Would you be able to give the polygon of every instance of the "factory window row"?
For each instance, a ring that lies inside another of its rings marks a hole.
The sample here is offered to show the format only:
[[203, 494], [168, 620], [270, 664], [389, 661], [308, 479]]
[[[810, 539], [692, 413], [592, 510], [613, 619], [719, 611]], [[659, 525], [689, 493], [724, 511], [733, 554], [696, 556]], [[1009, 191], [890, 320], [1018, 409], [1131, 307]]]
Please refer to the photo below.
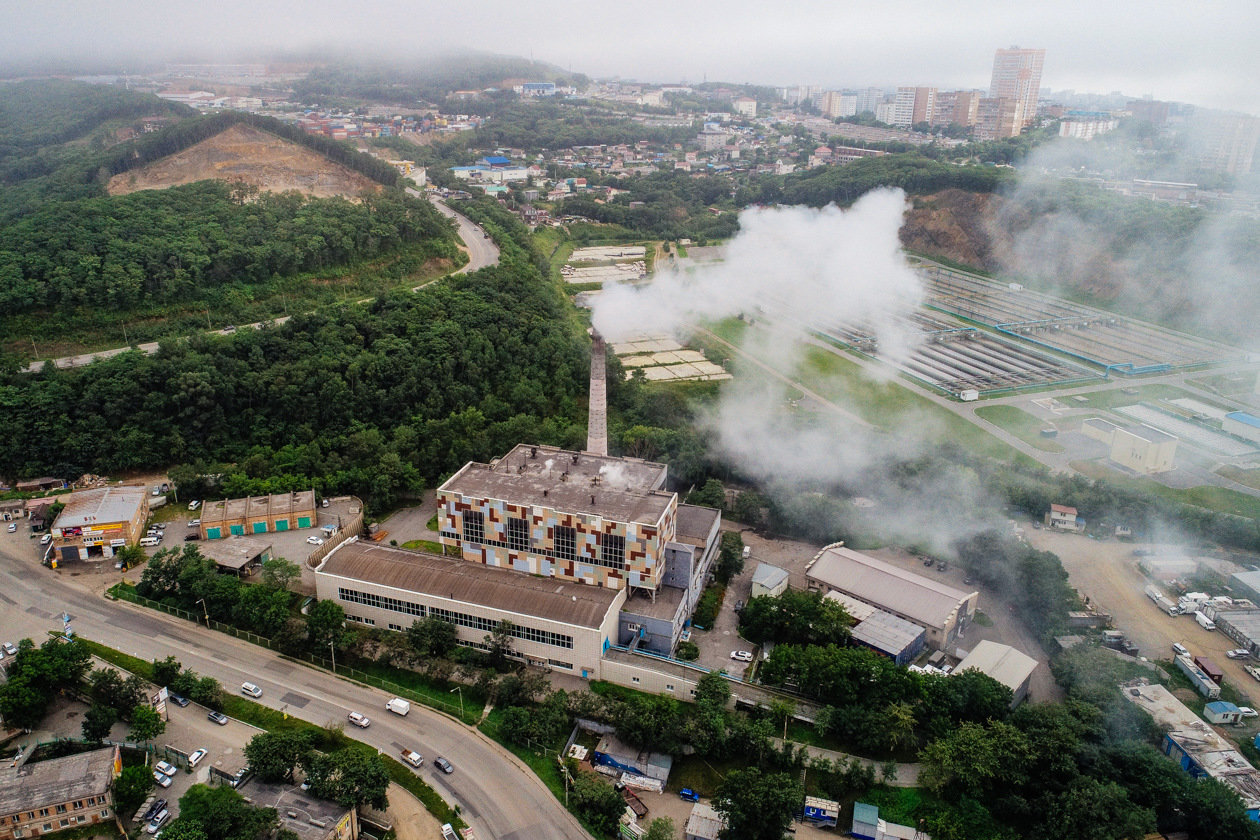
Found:
[[[507, 541], [485, 538], [483, 514], [466, 512], [463, 529], [463, 542], [538, 554], [557, 560], [585, 563], [625, 571], [625, 536], [604, 534], [600, 536], [600, 552], [597, 558], [579, 557], [577, 551], [577, 530], [567, 526], [555, 526], [553, 539], [554, 549], [550, 550], [533, 547], [529, 538], [527, 521], [510, 517], [507, 521]], [[455, 532], [444, 531], [442, 536], [452, 539], [460, 539]], [[469, 516], [475, 521], [470, 525]]]
[[[500, 621], [436, 607], [431, 607], [376, 594], [338, 587], [338, 598], [342, 601], [424, 617], [438, 618], [452, 624], [492, 633], [499, 625]], [[513, 623], [510, 635], [523, 640], [569, 649], [573, 648], [573, 636], [538, 629]], [[346, 615], [352, 620], [368, 624], [368, 620]]]

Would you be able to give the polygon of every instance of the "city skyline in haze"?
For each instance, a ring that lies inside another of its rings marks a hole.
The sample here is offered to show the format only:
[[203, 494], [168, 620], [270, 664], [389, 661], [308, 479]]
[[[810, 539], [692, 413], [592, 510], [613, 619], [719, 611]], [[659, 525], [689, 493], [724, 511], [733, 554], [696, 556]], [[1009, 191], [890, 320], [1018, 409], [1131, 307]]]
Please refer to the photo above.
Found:
[[523, 56], [596, 77], [619, 77], [648, 81], [720, 81], [778, 86], [806, 84], [827, 88], [929, 86], [945, 89], [987, 89], [995, 50], [1015, 46], [1046, 49], [1042, 87], [1190, 102], [1198, 105], [1260, 113], [1260, 92], [1252, 82], [1256, 67], [1251, 34], [1260, 29], [1260, 4], [1231, 0], [1211, 3], [1211, 15], [1193, 4], [1122, 0], [1108, 4], [1065, 2], [1019, 6], [986, 0], [965, 0], [947, 5], [911, 0], [881, 5], [806, 1], [772, 9], [740, 0], [680, 4], [646, 0], [594, 6], [561, 0], [536, 0], [527, 4], [488, 0], [471, 0], [457, 6], [398, 0], [366, 0], [352, 8], [329, 0], [206, 4], [175, 0], [159, 5], [131, 0], [106, 5], [82, 0], [53, 0], [40, 4], [8, 4], [0, 13], [0, 62], [13, 72], [55, 62], [117, 70], [152, 62], [188, 60], [223, 61], [291, 54], [335, 59], [403, 61], [462, 49]]

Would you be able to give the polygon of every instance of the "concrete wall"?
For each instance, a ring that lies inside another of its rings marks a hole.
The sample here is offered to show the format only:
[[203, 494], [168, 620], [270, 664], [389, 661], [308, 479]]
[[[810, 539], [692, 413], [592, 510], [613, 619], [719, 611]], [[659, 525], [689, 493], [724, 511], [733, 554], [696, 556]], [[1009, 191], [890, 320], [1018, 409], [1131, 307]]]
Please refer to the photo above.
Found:
[[693, 701], [699, 678], [703, 676], [703, 672], [672, 665], [668, 663], [661, 663], [661, 668], [669, 668], [671, 672], [612, 659], [604, 659], [602, 667], [603, 679], [616, 684], [651, 693], [671, 696], [684, 701]]

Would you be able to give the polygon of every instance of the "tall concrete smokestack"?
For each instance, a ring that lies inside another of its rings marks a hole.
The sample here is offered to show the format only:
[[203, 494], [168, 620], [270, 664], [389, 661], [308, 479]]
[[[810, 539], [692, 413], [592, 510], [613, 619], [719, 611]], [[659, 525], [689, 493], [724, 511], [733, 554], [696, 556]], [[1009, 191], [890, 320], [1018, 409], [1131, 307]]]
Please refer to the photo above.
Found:
[[600, 455], [608, 455], [607, 422], [607, 392], [605, 342], [597, 331], [590, 331], [593, 342], [591, 357], [588, 432], [586, 451]]

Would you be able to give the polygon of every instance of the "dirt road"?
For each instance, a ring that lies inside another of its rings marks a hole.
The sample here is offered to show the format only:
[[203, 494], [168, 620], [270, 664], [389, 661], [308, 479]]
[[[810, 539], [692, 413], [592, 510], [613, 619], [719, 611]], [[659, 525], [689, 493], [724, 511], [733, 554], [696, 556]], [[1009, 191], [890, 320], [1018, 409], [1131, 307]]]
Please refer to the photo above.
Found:
[[1036, 548], [1053, 552], [1059, 556], [1069, 575], [1069, 582], [1099, 610], [1111, 615], [1116, 626], [1139, 647], [1141, 655], [1150, 659], [1171, 660], [1171, 643], [1181, 641], [1192, 653], [1210, 656], [1223, 670], [1227, 682], [1250, 700], [1260, 701], [1260, 685], [1242, 669], [1246, 661], [1227, 659], [1225, 652], [1239, 646], [1222, 633], [1203, 630], [1190, 615], [1172, 617], [1160, 610], [1143, 592], [1150, 582], [1138, 568], [1134, 548], [1151, 548], [1138, 544], [1093, 540], [1081, 535], [1028, 529], [1025, 538]]

